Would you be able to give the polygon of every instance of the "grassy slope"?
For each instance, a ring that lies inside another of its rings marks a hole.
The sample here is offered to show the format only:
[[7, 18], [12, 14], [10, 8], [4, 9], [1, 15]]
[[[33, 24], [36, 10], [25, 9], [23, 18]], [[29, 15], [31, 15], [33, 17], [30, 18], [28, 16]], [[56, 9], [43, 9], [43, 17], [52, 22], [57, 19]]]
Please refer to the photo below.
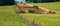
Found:
[[15, 12], [14, 8], [11, 6], [0, 6], [0, 26], [29, 26], [27, 25], [32, 26], [28, 24], [19, 17]]
[[60, 2], [53, 2], [49, 3], [30, 3], [33, 5], [39, 6], [45, 8], [56, 11], [60, 11]]
[[[47, 26], [60, 26], [60, 14], [24, 14], [27, 16], [33, 19], [35, 19], [43, 23]], [[36, 3], [38, 4], [34, 3], [31, 3], [31, 4], [40, 6], [51, 10], [60, 11], [60, 2], [53, 2], [49, 3]]]
[[60, 26], [60, 14], [23, 14], [33, 19], [35, 19], [43, 23], [44, 24], [46, 25], [44, 26]]

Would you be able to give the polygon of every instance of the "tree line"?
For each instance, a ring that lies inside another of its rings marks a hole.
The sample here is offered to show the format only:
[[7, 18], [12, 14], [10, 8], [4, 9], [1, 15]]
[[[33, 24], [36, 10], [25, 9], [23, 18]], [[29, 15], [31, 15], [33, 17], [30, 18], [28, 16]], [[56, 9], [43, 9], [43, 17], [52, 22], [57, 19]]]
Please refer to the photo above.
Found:
[[[15, 4], [15, 0], [0, 0], [0, 5], [14, 5]], [[60, 1], [60, 0], [26, 0], [26, 2], [29, 1], [33, 3], [37, 3], [46, 2], [53, 2]]]
[[25, 0], [27, 1], [31, 1], [29, 2], [36, 3], [47, 2], [55, 2], [60, 1], [60, 0]]
[[15, 1], [16, 0], [0, 0], [0, 5], [14, 5]]

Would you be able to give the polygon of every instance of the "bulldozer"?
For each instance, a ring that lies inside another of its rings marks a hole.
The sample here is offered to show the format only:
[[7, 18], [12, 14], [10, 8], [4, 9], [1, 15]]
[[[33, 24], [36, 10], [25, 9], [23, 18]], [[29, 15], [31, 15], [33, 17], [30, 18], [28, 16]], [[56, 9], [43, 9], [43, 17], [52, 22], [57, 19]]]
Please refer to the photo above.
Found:
[[56, 12], [52, 10], [48, 10], [48, 9], [37, 6], [29, 4], [23, 3], [17, 3], [15, 6], [17, 13], [32, 13], [43, 14], [60, 14], [60, 12]]

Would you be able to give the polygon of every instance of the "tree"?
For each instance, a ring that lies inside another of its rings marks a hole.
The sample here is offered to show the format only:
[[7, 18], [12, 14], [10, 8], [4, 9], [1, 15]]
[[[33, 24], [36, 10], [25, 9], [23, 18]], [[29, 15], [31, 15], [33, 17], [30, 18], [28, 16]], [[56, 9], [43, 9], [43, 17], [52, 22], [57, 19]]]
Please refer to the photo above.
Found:
[[15, 0], [0, 0], [0, 5], [14, 5], [15, 4]]
[[4, 1], [0, 0], [0, 5], [4, 4], [3, 3], [3, 2]]
[[41, 1], [39, 0], [33, 0], [34, 3], [39, 3]]

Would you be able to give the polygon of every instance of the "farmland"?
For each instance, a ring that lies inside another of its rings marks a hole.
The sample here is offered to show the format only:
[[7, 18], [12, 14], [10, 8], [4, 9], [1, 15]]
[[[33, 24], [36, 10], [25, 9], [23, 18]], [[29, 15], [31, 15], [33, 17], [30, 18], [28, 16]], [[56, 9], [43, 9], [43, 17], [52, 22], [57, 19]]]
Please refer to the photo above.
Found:
[[[21, 19], [17, 14], [14, 7], [12, 6], [0, 6], [0, 26], [33, 26], [31, 25], [30, 25]], [[60, 14], [35, 14], [25, 13], [24, 15], [28, 16], [28, 17], [36, 20], [44, 24], [46, 25], [44, 26], [60, 26]], [[46, 8], [50, 10], [59, 11], [60, 13], [60, 2], [52, 2], [48, 3], [31, 3], [29, 4], [35, 5], [41, 7]]]
[[60, 2], [52, 2], [48, 3], [28, 3], [30, 4], [41, 7], [51, 10], [58, 11], [60, 11]]
[[30, 25], [24, 21], [22, 21], [24, 20], [20, 18], [15, 11], [15, 8], [12, 6], [0, 6], [0, 26], [32, 26]]
[[[25, 13], [24, 15], [31, 18], [41, 22], [42, 23], [46, 25], [44, 26], [60, 26], [60, 14], [34, 14], [26, 13], [28, 14]], [[60, 13], [60, 2], [52, 2], [50, 3], [31, 3], [31, 4], [42, 7], [46, 8], [50, 10], [59, 11]]]

